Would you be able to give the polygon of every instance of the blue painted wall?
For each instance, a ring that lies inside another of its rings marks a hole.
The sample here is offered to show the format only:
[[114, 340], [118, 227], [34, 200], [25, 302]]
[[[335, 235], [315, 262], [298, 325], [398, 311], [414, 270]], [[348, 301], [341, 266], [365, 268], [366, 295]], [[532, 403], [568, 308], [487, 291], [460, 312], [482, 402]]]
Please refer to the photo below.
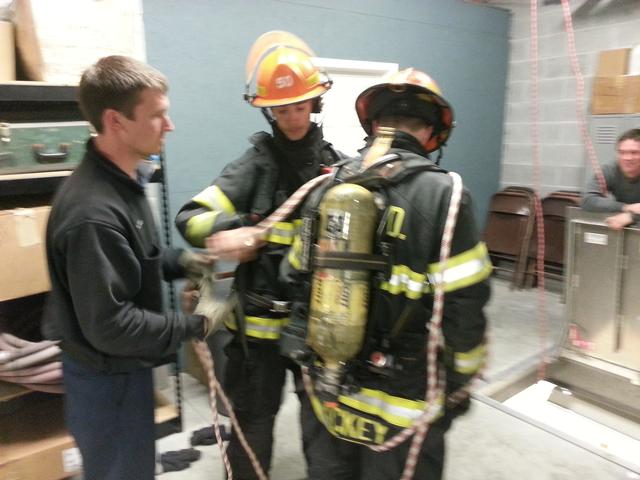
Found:
[[508, 54], [509, 13], [499, 9], [477, 6], [456, 0], [223, 0], [144, 0], [144, 15], [148, 61], [167, 75], [170, 82], [171, 116], [177, 128], [168, 138], [166, 149], [172, 218], [182, 204], [209, 184], [225, 164], [237, 157], [248, 147], [247, 138], [252, 132], [268, 128], [261, 114], [242, 100], [246, 56], [254, 40], [268, 30], [287, 30], [299, 35], [322, 57], [398, 63], [401, 68], [412, 66], [429, 73], [439, 84], [445, 96], [455, 108], [457, 124], [449, 142], [442, 165], [461, 174], [474, 199], [479, 223], [483, 224], [490, 195], [498, 190]]

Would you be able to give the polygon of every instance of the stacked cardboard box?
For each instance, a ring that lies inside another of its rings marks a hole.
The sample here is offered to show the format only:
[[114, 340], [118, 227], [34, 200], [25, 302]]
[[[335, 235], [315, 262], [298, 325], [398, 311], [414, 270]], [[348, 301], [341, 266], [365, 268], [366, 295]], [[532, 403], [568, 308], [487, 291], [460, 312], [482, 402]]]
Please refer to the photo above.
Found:
[[640, 113], [640, 75], [627, 75], [630, 49], [621, 49], [604, 51], [600, 52], [599, 60], [593, 87], [591, 106], [591, 113], [596, 115], [603, 114], [619, 114]]
[[34, 394], [22, 397], [23, 401], [15, 412], [4, 414], [0, 409], [0, 421], [3, 425], [0, 434], [0, 478], [4, 480], [55, 480], [78, 475], [81, 470], [81, 457], [73, 439], [64, 428], [63, 409], [63, 396], [50, 396]]
[[45, 245], [45, 229], [50, 207], [45, 205], [40, 207], [0, 210], [0, 264], [2, 268], [0, 275], [0, 301], [4, 301], [48, 291], [50, 287], [46, 258]]
[[0, 19], [0, 82], [14, 81], [16, 79], [15, 56], [14, 31], [12, 23]]

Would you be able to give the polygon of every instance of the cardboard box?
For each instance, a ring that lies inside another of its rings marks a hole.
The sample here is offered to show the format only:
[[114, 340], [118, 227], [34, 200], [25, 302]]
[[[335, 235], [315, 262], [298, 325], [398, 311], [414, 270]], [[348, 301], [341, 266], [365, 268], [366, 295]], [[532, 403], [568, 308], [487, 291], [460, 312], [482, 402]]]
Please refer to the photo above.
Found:
[[1, 427], [0, 432], [0, 477], [3, 480], [57, 480], [79, 474], [81, 470], [81, 457], [73, 439], [64, 428], [62, 396], [44, 397], [34, 394], [25, 397], [24, 405], [13, 413], [0, 416]]
[[640, 113], [640, 97], [638, 96], [633, 97], [615, 96], [600, 96], [592, 99], [591, 109], [591, 113], [595, 115], [612, 114], [627, 114]]
[[594, 82], [593, 92], [591, 104], [591, 114], [617, 114], [640, 113], [640, 76], [624, 75], [596, 78]]
[[595, 77], [608, 77], [622, 75], [626, 74], [629, 60], [630, 48], [602, 51], [599, 54], [598, 63]]
[[594, 96], [611, 96], [634, 95], [640, 92], [640, 75], [617, 75], [619, 76], [605, 77], [594, 78], [593, 91]]
[[15, 53], [14, 34], [13, 23], [6, 21], [0, 21], [0, 82], [16, 81], [16, 70]]
[[169, 401], [162, 393], [156, 390], [154, 393], [155, 406], [154, 411], [154, 415], [155, 423], [158, 424], [177, 418], [179, 415], [176, 406]]
[[627, 73], [631, 75], [640, 75], [640, 43], [631, 48], [628, 61]]
[[30, 0], [14, 0], [15, 7], [13, 20], [15, 28], [16, 60], [16, 76], [18, 80], [44, 81], [44, 64], [41, 50], [36, 28], [34, 22], [32, 8]]
[[4, 301], [48, 291], [50, 287], [45, 248], [45, 229], [50, 210], [49, 206], [29, 208], [21, 208], [9, 210], [0, 210], [0, 275], [0, 301]]
[[24, 395], [31, 393], [32, 391], [20, 385], [6, 382], [0, 380], [0, 402], [6, 402], [13, 399], [18, 398]]

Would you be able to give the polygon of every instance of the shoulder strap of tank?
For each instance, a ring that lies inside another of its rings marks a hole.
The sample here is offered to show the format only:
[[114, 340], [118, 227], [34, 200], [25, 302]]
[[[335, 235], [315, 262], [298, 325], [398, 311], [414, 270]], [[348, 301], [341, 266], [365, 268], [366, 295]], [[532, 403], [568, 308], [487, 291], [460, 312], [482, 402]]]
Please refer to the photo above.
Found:
[[333, 186], [337, 184], [336, 176], [341, 166], [337, 167], [332, 176], [318, 187], [309, 193], [303, 209], [301, 213], [301, 219], [300, 236], [301, 240], [300, 271], [306, 273], [310, 273], [312, 268], [312, 260], [313, 248], [316, 238], [319, 209], [319, 205], [326, 192]]
[[446, 170], [434, 164], [424, 161], [407, 163], [401, 156], [395, 153], [391, 153], [383, 156], [365, 170], [354, 174], [343, 179], [344, 182], [355, 183], [363, 186], [366, 188], [375, 188], [379, 186], [399, 183], [407, 177], [423, 171], [428, 171], [446, 173]]
[[325, 166], [332, 166], [337, 164], [346, 159], [344, 155], [337, 151], [330, 142], [325, 141], [322, 149], [323, 153], [323, 156], [326, 160]]

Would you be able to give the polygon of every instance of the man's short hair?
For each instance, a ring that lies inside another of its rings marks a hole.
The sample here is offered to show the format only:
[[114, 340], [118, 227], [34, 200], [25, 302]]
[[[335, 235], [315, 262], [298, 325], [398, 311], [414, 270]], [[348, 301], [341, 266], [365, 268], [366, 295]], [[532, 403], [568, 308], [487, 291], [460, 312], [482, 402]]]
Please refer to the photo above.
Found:
[[168, 83], [166, 77], [156, 69], [142, 62], [129, 57], [115, 55], [102, 58], [83, 72], [79, 86], [78, 97], [80, 109], [86, 120], [90, 122], [99, 133], [103, 131], [102, 114], [107, 109], [113, 109], [122, 113], [128, 118], [132, 119], [134, 110], [139, 101], [139, 94], [146, 89], [156, 89], [166, 94], [168, 87]]
[[640, 142], [640, 128], [635, 128], [627, 131], [622, 134], [617, 140], [616, 145], [618, 145], [622, 142], [626, 140], [633, 140], [637, 142]]

